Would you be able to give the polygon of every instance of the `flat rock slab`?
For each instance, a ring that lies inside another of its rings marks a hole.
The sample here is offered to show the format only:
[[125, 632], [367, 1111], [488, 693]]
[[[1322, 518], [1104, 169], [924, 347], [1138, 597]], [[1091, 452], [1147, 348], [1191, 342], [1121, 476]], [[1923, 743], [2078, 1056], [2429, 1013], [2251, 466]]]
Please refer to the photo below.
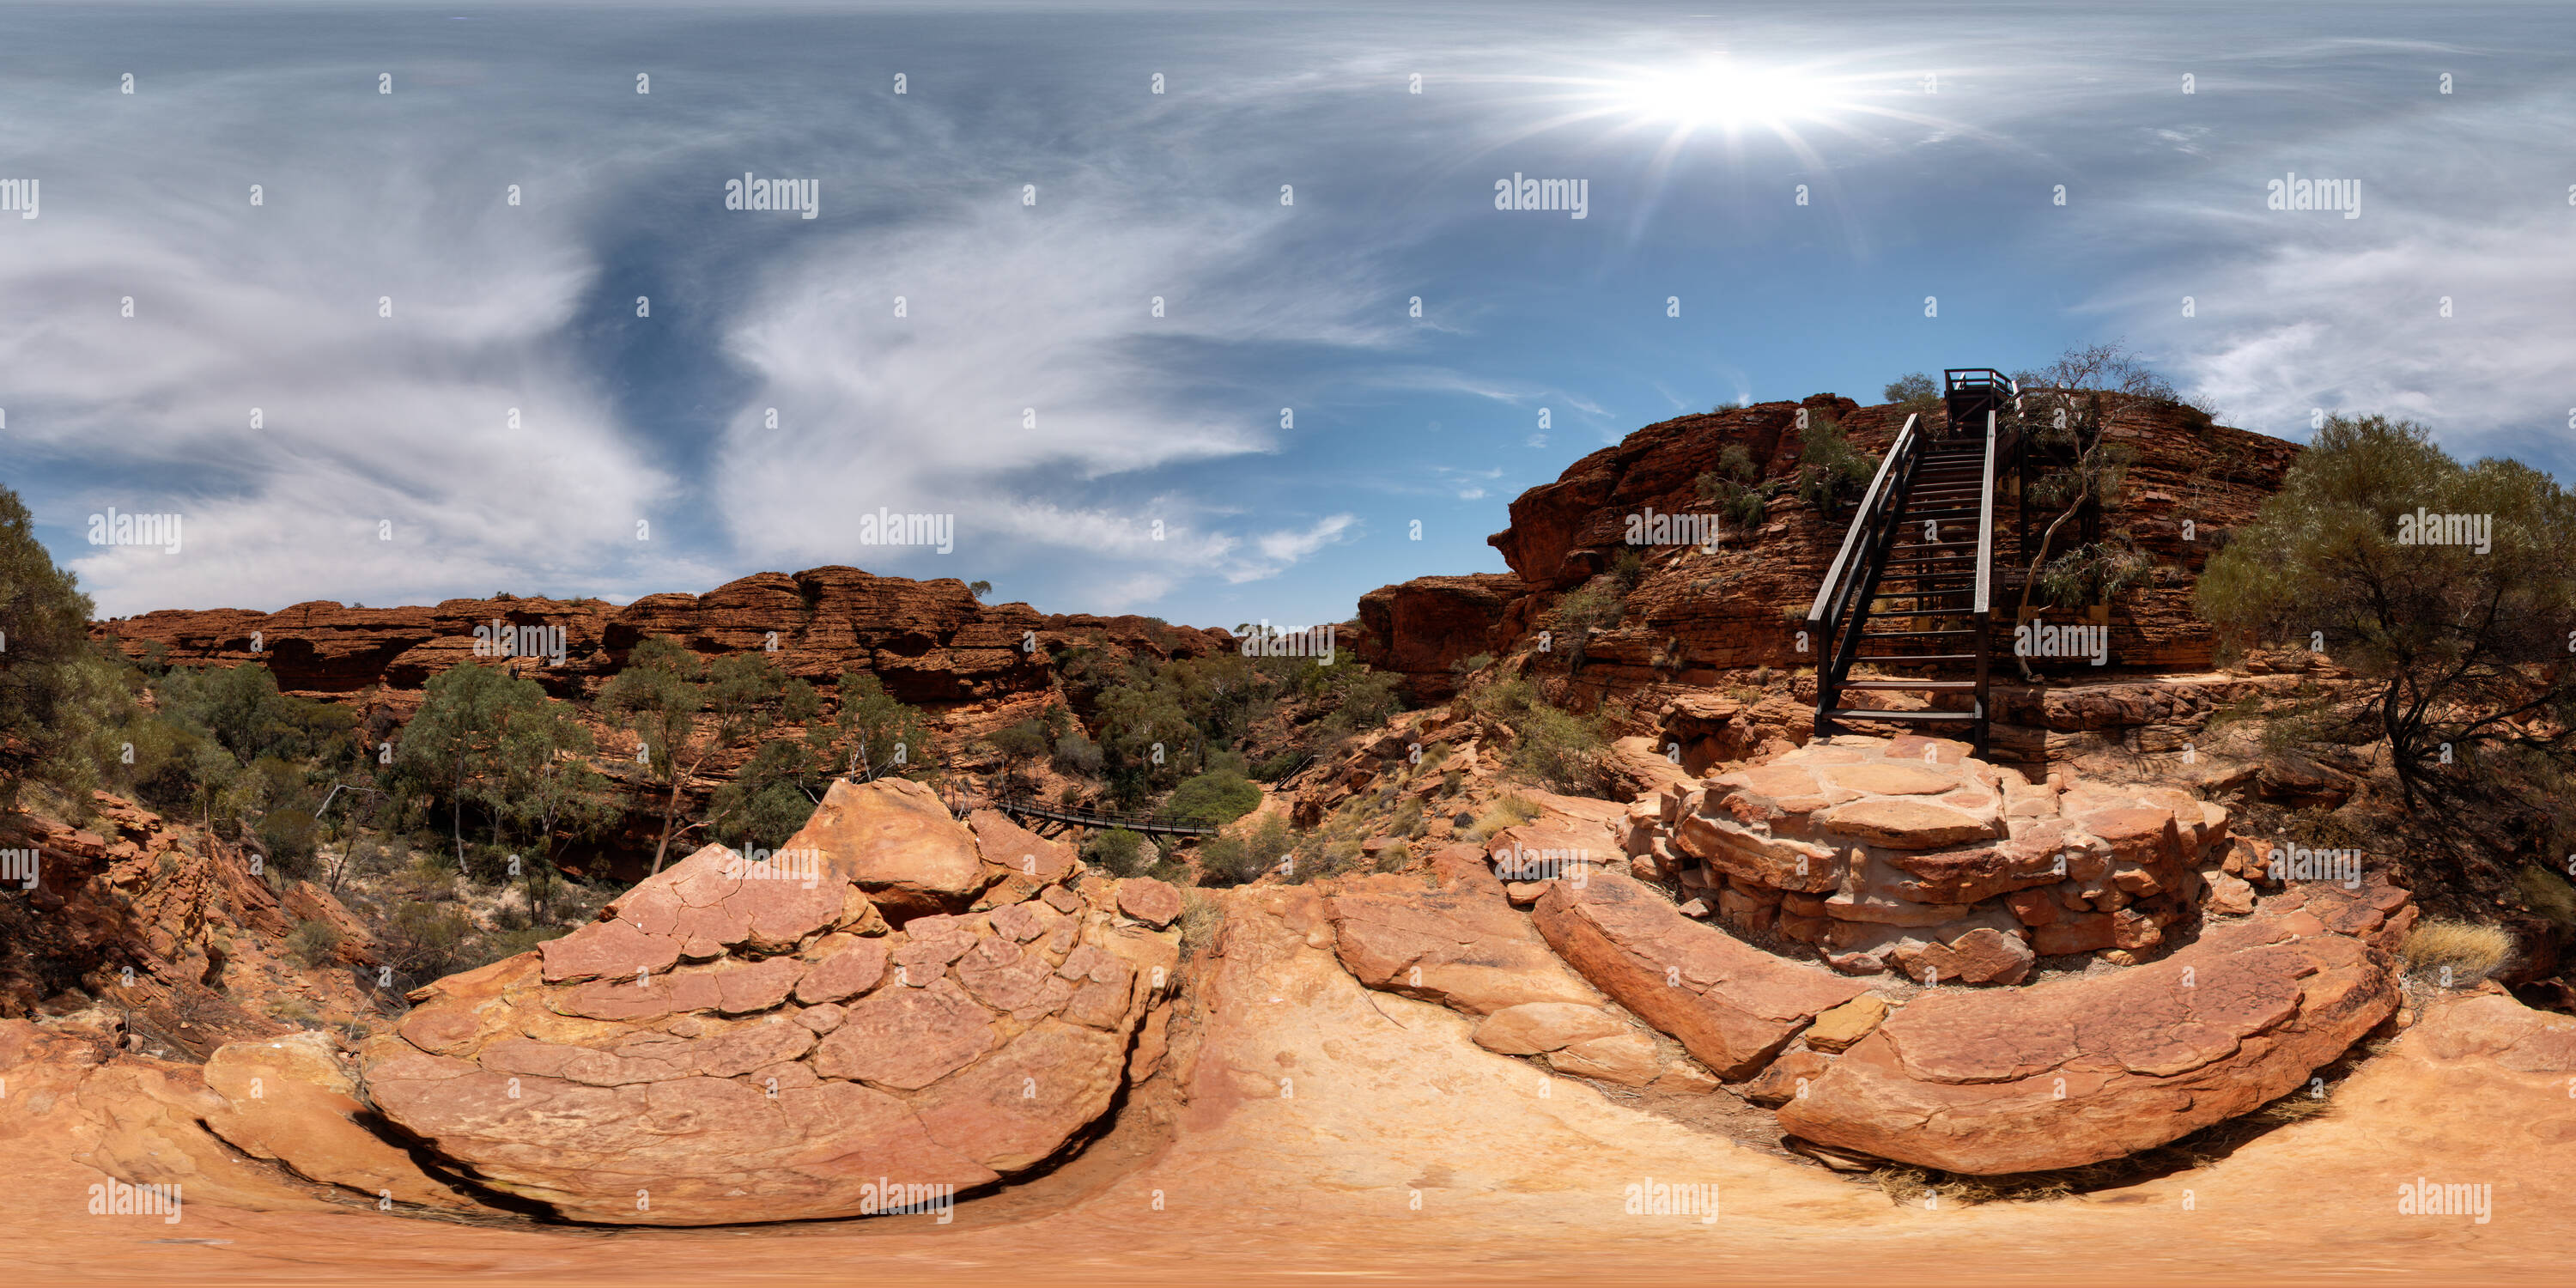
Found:
[[[1448, 878], [1442, 886], [1426, 888], [1417, 877], [1373, 876], [1347, 883], [1328, 900], [1324, 913], [1334, 926], [1336, 951], [1345, 967], [1368, 987], [1403, 993], [1479, 1017], [1527, 1003], [1563, 1003], [1596, 1008], [1601, 996], [1553, 953], [1522, 913], [1514, 909], [1477, 848], [1460, 844], [1434, 855], [1434, 870]], [[1602, 877], [1601, 871], [1586, 869], [1587, 880]]]
[[1867, 985], [1817, 968], [1781, 959], [1691, 919], [1641, 885], [1624, 877], [1597, 872], [1584, 887], [1556, 881], [1534, 906], [1531, 918], [1548, 945], [1580, 974], [1645, 1021], [1673, 1037], [1723, 1080], [1749, 1078], [1819, 1013], [1864, 994]]
[[[372, 1039], [362, 1054], [364, 1097], [443, 1166], [483, 1187], [544, 1204], [566, 1219], [615, 1224], [696, 1225], [859, 1216], [881, 1182], [972, 1188], [1033, 1168], [1091, 1127], [1125, 1086], [1128, 1046], [1177, 983], [1178, 934], [1118, 917], [1121, 905], [1159, 911], [1178, 897], [1156, 882], [1128, 897], [1094, 877], [1079, 892], [1027, 880], [1068, 878], [1070, 864], [1024, 864], [1028, 842], [987, 820], [1000, 862], [923, 790], [882, 781], [859, 789], [840, 782], [785, 856], [812, 844], [820, 858], [759, 869], [712, 845], [635, 887], [600, 922], [530, 953], [418, 989], [399, 1033]], [[240, 1130], [301, 1171], [345, 1183], [394, 1170], [333, 1130], [289, 1132], [256, 1122]], [[1023, 900], [969, 914], [967, 899], [1007, 869]], [[901, 930], [875, 914], [879, 897], [897, 904]], [[329, 1109], [331, 1091], [317, 1085], [303, 1098]]]
[[2311, 917], [2293, 914], [2228, 923], [2160, 963], [2005, 992], [1938, 991], [1912, 1001], [1849, 1049], [1805, 1095], [1782, 1104], [1780, 1122], [1797, 1137], [1918, 1165], [1978, 1176], [2047, 1170], [2103, 1161], [2157, 1146], [2269, 1102], [2296, 1087], [2393, 1012], [2398, 1000], [2387, 955], [2360, 940], [2333, 933]]

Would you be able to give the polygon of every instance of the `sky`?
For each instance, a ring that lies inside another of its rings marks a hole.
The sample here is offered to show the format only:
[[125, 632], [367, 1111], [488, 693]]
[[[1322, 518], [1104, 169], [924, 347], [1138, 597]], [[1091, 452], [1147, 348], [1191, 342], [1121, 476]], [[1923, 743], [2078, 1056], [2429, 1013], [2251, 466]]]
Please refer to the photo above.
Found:
[[[382, 606], [494, 594], [630, 598], [835, 563], [903, 577], [990, 580], [992, 601], [1210, 625], [1342, 621], [1366, 590], [1421, 575], [1505, 570], [1488, 545], [1513, 497], [1641, 426], [1722, 403], [1838, 393], [1872, 403], [1897, 375], [1952, 366], [2036, 367], [2071, 345], [2120, 340], [2234, 425], [2300, 440], [2325, 411], [2408, 416], [2461, 459], [2510, 454], [2565, 477], [2576, 429], [2575, 7], [2551, 6], [1428, 4], [1277, 7], [239, 4], [0, 7], [0, 474], [104, 615], [333, 600]], [[1577, 180], [1582, 211], [1497, 209], [1497, 180]], [[2352, 211], [2270, 209], [2268, 182], [2348, 180]], [[727, 182], [788, 180], [814, 211], [727, 208]], [[116, 544], [108, 514], [180, 516], [178, 544]], [[879, 513], [945, 515], [944, 543], [888, 544]]]

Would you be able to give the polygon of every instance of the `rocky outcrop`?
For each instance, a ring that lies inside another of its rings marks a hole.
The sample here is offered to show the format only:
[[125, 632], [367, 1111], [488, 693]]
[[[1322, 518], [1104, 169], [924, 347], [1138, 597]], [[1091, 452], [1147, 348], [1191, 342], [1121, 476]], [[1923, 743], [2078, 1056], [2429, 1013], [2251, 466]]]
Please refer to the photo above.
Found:
[[1908, 1163], [1977, 1175], [2051, 1170], [2122, 1157], [2246, 1112], [2294, 1089], [2394, 1012], [2399, 998], [2385, 953], [2295, 911], [2228, 923], [2155, 965], [2006, 992], [1938, 992], [1916, 999], [1890, 1017], [1778, 1109], [1783, 1127], [1806, 1139]]
[[[852, 1216], [893, 1204], [884, 1186], [974, 1188], [1036, 1169], [1091, 1129], [1125, 1083], [1131, 1046], [1176, 983], [1178, 933], [1122, 913], [1122, 903], [1165, 911], [1155, 891], [1130, 896], [1069, 864], [1038, 865], [1008, 839], [997, 854], [914, 783], [836, 784], [808, 826], [764, 864], [711, 845], [632, 889], [581, 930], [520, 956], [430, 985], [396, 1036], [376, 1038], [364, 1051], [363, 1086], [386, 1119], [471, 1183], [545, 1205], [567, 1218], [622, 1224], [689, 1225]], [[970, 911], [987, 889], [1017, 877], [1027, 897]]]
[[1421, 879], [1394, 875], [1358, 878], [1342, 884], [1325, 905], [1341, 961], [1364, 985], [1433, 1001], [1472, 1016], [1487, 1016], [1524, 1005], [1549, 1003], [1594, 1008], [1601, 995], [1565, 966], [1531, 928], [1529, 919], [1506, 902], [1502, 883], [1489, 872], [1477, 847], [1458, 845], [1434, 854], [1432, 868], [1440, 884], [1426, 889]]
[[[1568, 466], [1556, 482], [1531, 489], [1512, 503], [1510, 528], [1487, 538], [1534, 594], [1565, 590], [1606, 569], [1625, 544], [1631, 515], [1706, 513], [1696, 482], [1730, 445], [1744, 447], [1764, 480], [1793, 480], [1802, 461], [1797, 416], [1833, 415], [1859, 452], [1883, 454], [1905, 421], [1905, 409], [1819, 394], [1797, 403], [1781, 402], [1678, 418], [1647, 427]], [[1798, 667], [1815, 661], [1798, 647], [1799, 622], [1843, 533], [1839, 516], [1822, 516], [1783, 489], [1755, 525], [1724, 524], [1726, 538], [1714, 553], [1676, 546], [1642, 547], [1644, 575], [1628, 595], [1628, 625], [1591, 643], [1585, 673], [1612, 690], [1713, 680], [1692, 673], [1757, 666]], [[2171, 569], [2161, 584], [2124, 594], [2112, 611], [2109, 656], [2121, 668], [2160, 671], [2208, 669], [2215, 636], [2192, 609], [2193, 582], [2200, 568], [2278, 487], [2298, 447], [2283, 440], [2216, 425], [2187, 407], [2107, 394], [2104, 441], [2135, 450], [2121, 507], [2108, 521]]]
[[1816, 1015], [1862, 994], [1864, 986], [1810, 966], [1783, 960], [1687, 918], [1643, 886], [1623, 876], [1602, 871], [1581, 882], [1553, 880], [1532, 909], [1532, 919], [1548, 944], [1583, 976], [1640, 1017], [1676, 1039], [1718, 1077], [1731, 1081], [1751, 1077]]
[[1520, 577], [1508, 574], [1472, 574], [1464, 576], [1430, 576], [1380, 588], [1362, 596], [1357, 609], [1361, 632], [1355, 641], [1355, 656], [1372, 669], [1402, 674], [1407, 697], [1418, 704], [1446, 700], [1457, 688], [1451, 665], [1476, 655], [1504, 652], [1509, 642], [1500, 633], [1509, 604], [1526, 589]]
[[[34, 852], [37, 872], [31, 889], [14, 882], [0, 905], [0, 980], [0, 1016], [24, 1017], [110, 1002], [121, 1012], [122, 1037], [137, 1049], [201, 1060], [229, 1040], [275, 1034], [288, 1027], [272, 1016], [272, 1007], [335, 1023], [362, 1019], [376, 1010], [366, 991], [376, 956], [363, 923], [327, 890], [310, 882], [273, 881], [260, 856], [106, 793], [91, 793], [92, 818], [82, 826], [30, 814], [1, 820], [0, 848]], [[318, 921], [340, 932], [340, 943], [330, 958], [305, 963], [291, 950], [287, 937], [304, 921]]]
[[2170, 929], [2193, 922], [2205, 884], [2201, 871], [2221, 868], [2228, 851], [2228, 810], [2171, 788], [2113, 788], [2056, 774], [2035, 785], [2017, 771], [1967, 757], [1965, 744], [1912, 736], [1892, 740], [1842, 735], [1709, 780], [1704, 788], [1664, 791], [1637, 804], [1625, 846], [1689, 895], [1708, 898], [1731, 926], [1815, 945], [1835, 968], [1859, 975], [1894, 969], [1923, 982], [2020, 983], [2038, 958], [2106, 950], [2140, 955], [2161, 945]]
[[207, 1087], [225, 1100], [223, 1107], [204, 1115], [205, 1127], [251, 1157], [280, 1162], [300, 1176], [394, 1203], [447, 1210], [478, 1210], [479, 1202], [423, 1172], [408, 1154], [368, 1128], [347, 1058], [327, 1035], [307, 1030], [268, 1040], [230, 1043], [216, 1051], [202, 1070]]
[[316, 600], [269, 613], [241, 610], [169, 610], [93, 623], [91, 634], [138, 658], [156, 644], [170, 662], [197, 665], [265, 664], [285, 691], [346, 699], [379, 687], [393, 695], [417, 695], [430, 677], [461, 662], [496, 660], [477, 653], [477, 627], [550, 628], [562, 631], [563, 661], [522, 656], [512, 664], [562, 698], [593, 696], [645, 636], [668, 636], [704, 657], [763, 650], [791, 674], [828, 685], [845, 669], [873, 673], [897, 699], [933, 708], [1006, 702], [1052, 690], [1047, 651], [1077, 644], [1154, 657], [1204, 656], [1232, 647], [1231, 635], [1131, 617], [1042, 615], [1022, 603], [983, 605], [959, 580], [910, 581], [832, 565], [790, 575], [768, 571], [737, 579], [704, 594], [653, 593], [620, 608], [603, 601], [505, 597], [446, 600], [434, 606], [369, 608]]

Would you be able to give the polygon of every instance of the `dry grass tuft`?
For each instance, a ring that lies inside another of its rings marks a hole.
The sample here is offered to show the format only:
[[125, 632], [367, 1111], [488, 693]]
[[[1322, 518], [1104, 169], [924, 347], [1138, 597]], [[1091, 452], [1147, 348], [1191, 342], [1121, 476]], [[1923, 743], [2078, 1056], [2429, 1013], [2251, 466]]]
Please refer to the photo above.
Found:
[[1535, 820], [1542, 812], [1541, 807], [1527, 798], [1516, 794], [1504, 797], [1480, 816], [1467, 833], [1468, 839], [1480, 842], [1507, 828]]
[[1903, 1166], [1880, 1169], [1873, 1178], [1894, 1203], [1920, 1206], [1928, 1198], [1936, 1195], [1943, 1205], [1971, 1206], [1992, 1202], [2042, 1202], [2073, 1196], [2077, 1187], [2064, 1175], [2051, 1173], [1989, 1178], [1948, 1173]]
[[2500, 927], [2452, 920], [2431, 920], [2418, 925], [2407, 937], [2398, 954], [2405, 970], [2411, 975], [2434, 980], [2447, 987], [2469, 987], [2485, 979], [2511, 960], [2516, 946], [2511, 934]]
[[1215, 894], [1193, 887], [1180, 890], [1184, 907], [1180, 918], [1182, 955], [1186, 958], [1194, 958], [1211, 946], [1226, 916], [1223, 900]]

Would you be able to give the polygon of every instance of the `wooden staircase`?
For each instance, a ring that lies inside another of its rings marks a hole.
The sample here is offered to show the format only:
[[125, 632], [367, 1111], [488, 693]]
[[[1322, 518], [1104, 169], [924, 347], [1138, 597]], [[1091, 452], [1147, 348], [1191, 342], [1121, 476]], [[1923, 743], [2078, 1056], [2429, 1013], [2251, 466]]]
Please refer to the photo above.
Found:
[[[1820, 648], [1814, 733], [1820, 737], [1846, 732], [1851, 721], [1919, 727], [1969, 741], [1982, 756], [1988, 744], [1990, 617], [1998, 468], [2010, 465], [2018, 449], [2017, 434], [2002, 427], [2001, 413], [2019, 392], [2010, 380], [1989, 368], [1945, 371], [1946, 417], [1938, 427], [1910, 415], [1866, 491], [1807, 617], [1809, 636]], [[1927, 695], [1930, 709], [1906, 711], [1847, 706], [1843, 695], [1853, 691], [1896, 691]], [[1879, 673], [1856, 679], [1850, 673], [1863, 662]], [[1966, 695], [1966, 710], [1945, 702], [1942, 695]]]

